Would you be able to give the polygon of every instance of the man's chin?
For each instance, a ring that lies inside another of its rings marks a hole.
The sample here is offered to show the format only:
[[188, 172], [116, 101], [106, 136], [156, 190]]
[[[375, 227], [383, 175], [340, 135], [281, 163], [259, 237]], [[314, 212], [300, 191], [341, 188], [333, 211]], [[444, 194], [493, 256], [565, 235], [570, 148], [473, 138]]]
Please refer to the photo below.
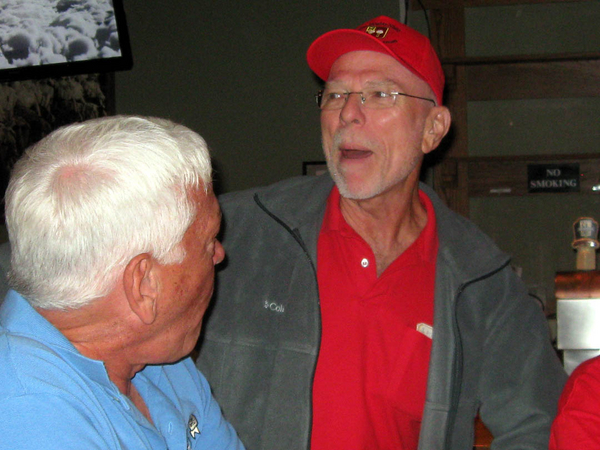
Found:
[[367, 200], [377, 196], [379, 192], [375, 191], [371, 189], [367, 189], [363, 186], [358, 185], [358, 186], [343, 182], [338, 184], [336, 181], [336, 184], [340, 193], [341, 197], [352, 200]]
[[365, 200], [377, 195], [365, 180], [360, 177], [346, 173], [345, 174], [331, 163], [328, 163], [328, 168], [332, 178], [334, 181], [342, 197], [347, 199], [358, 200]]

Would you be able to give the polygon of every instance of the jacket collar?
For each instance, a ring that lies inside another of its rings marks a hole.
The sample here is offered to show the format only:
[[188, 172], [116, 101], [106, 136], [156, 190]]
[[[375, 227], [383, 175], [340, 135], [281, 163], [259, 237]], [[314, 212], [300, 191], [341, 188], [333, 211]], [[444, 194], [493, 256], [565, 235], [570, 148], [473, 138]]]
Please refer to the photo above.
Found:
[[479, 278], [495, 271], [504, 266], [510, 261], [510, 257], [499, 249], [490, 237], [485, 234], [472, 222], [449, 209], [429, 186], [421, 183], [420, 187], [430, 198], [434, 207], [438, 225], [438, 231], [439, 245], [438, 258], [442, 258], [458, 279], [466, 282]]
[[[509, 262], [509, 256], [500, 251], [492, 240], [470, 221], [449, 209], [438, 196], [433, 189], [421, 182], [419, 188], [431, 199], [436, 215], [439, 244], [438, 258], [442, 258], [456, 278], [465, 282], [479, 278], [495, 271]], [[282, 222], [292, 230], [299, 230], [311, 254], [316, 256], [316, 241], [321, 225], [329, 194], [334, 184], [328, 173], [317, 177], [300, 176], [268, 186], [257, 191], [254, 197], [259, 206]]]
[[255, 199], [261, 204], [273, 215], [277, 217], [293, 230], [314, 222], [315, 218], [322, 219], [328, 196], [334, 184], [331, 178], [327, 173], [317, 177], [309, 176], [296, 177], [264, 188], [257, 192]]

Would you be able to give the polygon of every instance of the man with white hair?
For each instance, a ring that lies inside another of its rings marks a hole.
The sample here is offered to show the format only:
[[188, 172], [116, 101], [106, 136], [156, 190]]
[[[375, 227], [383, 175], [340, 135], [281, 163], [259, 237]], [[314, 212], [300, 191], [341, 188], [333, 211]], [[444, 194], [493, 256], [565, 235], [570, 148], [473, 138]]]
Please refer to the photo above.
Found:
[[12, 251], [9, 278], [11, 288], [0, 308], [0, 449], [244, 449], [231, 425], [225, 421], [205, 379], [187, 356], [193, 349], [200, 332], [202, 319], [213, 290], [214, 266], [224, 259], [224, 251], [216, 236], [220, 226], [220, 209], [212, 190], [210, 157], [204, 140], [189, 129], [162, 119], [116, 116], [60, 128], [26, 151], [13, 170], [6, 197], [6, 217]]

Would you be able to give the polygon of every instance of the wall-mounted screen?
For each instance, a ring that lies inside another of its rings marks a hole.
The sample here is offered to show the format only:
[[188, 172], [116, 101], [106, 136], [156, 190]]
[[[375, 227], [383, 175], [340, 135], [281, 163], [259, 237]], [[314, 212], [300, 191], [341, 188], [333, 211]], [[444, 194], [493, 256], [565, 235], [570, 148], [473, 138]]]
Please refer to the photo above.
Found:
[[0, 0], [0, 81], [9, 81], [121, 70], [130, 69], [132, 65], [132, 59], [122, 0]]

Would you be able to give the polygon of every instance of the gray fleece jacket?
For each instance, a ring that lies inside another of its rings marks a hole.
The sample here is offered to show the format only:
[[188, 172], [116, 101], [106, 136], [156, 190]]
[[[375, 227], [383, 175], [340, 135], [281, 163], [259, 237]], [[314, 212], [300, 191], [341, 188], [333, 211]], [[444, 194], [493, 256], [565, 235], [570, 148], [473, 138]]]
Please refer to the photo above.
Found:
[[[215, 298], [205, 324], [198, 365], [209, 380], [226, 417], [234, 425], [248, 450], [292, 450], [309, 448], [311, 427], [311, 389], [319, 348], [321, 330], [316, 265], [317, 241], [329, 193], [333, 185], [328, 175], [317, 177], [299, 177], [266, 187], [222, 196], [220, 200], [224, 216], [224, 244], [227, 256], [225, 266], [218, 272]], [[445, 207], [432, 190], [422, 184], [421, 189], [431, 198], [435, 209], [439, 239], [434, 306], [434, 329], [426, 398], [419, 444], [419, 450], [472, 450], [475, 419], [478, 409], [483, 420], [495, 437], [492, 449], [548, 449], [549, 430], [566, 376], [550, 344], [548, 329], [543, 313], [509, 265], [509, 259], [473, 224]]]

